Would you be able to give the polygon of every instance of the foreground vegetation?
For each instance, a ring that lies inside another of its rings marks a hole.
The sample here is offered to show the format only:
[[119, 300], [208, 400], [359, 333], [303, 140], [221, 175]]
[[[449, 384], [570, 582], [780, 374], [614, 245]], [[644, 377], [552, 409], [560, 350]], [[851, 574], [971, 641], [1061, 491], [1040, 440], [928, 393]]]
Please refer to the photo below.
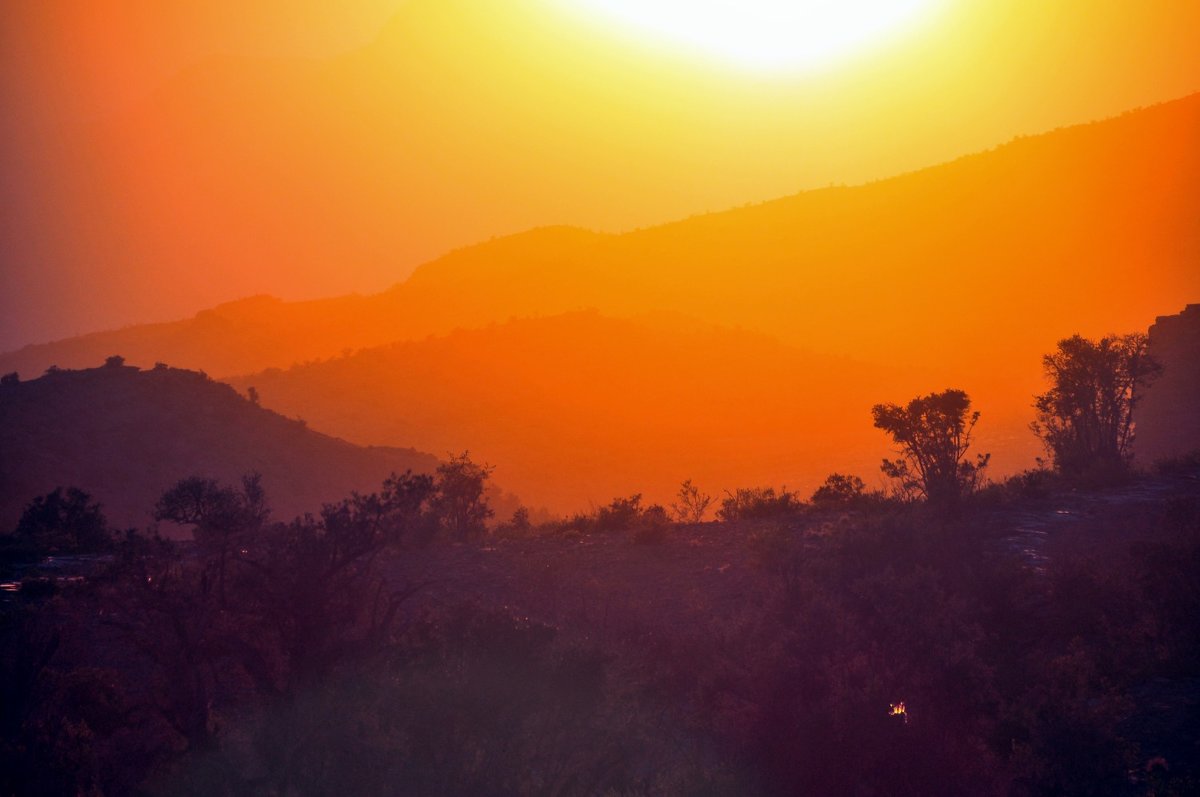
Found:
[[496, 524], [485, 493], [491, 471], [462, 453], [427, 474], [393, 474], [375, 494], [356, 494], [289, 522], [276, 521], [257, 475], [231, 486], [197, 475], [164, 491], [153, 510], [157, 522], [191, 528], [192, 542], [171, 542], [153, 529], [115, 531], [86, 492], [60, 488], [31, 502], [0, 548], [5, 574], [0, 609], [0, 794], [310, 794], [1185, 795], [1200, 787], [1200, 455], [1165, 465], [1155, 476], [1132, 473], [1127, 454], [1137, 374], [1103, 395], [1104, 363], [1128, 364], [1144, 343], [1129, 337], [1119, 346], [1071, 339], [1046, 366], [1063, 375], [1037, 407], [1052, 466], [986, 485], [987, 455], [970, 451], [977, 413], [964, 391], [949, 390], [874, 408], [874, 421], [897, 446], [882, 468], [895, 488], [872, 493], [858, 476], [834, 473], [809, 497], [771, 487], [741, 488], [716, 499], [687, 480], [668, 509], [631, 495], [574, 517], [535, 524], [524, 507]]
[[[925, 506], [866, 496], [846, 476], [831, 480], [816, 503], [749, 491], [727, 497], [720, 523], [679, 524], [629, 498], [602, 509], [588, 522], [508, 529], [509, 538], [458, 544], [435, 479], [400, 475], [373, 496], [354, 496], [314, 517], [273, 524], [252, 479], [236, 489], [189, 479], [162, 498], [159, 514], [196, 523], [196, 543], [176, 544], [140, 533], [113, 534], [85, 495], [63, 493], [30, 507], [24, 543], [108, 554], [79, 564], [82, 579], [27, 577], [2, 605], [4, 717], [0, 749], [4, 793], [297, 794], [1187, 794], [1197, 788], [1196, 727], [1161, 727], [1173, 713], [1154, 705], [1200, 706], [1200, 511], [1195, 464], [1186, 462], [1077, 525], [1044, 568], [1032, 568], [1005, 542], [1012, 513], [1051, 513], [1066, 494], [1060, 476], [1026, 476], [985, 491], [952, 519]], [[685, 619], [649, 597], [652, 585], [683, 594], [693, 578], [673, 564], [688, 556], [736, 570], [736, 602], [717, 585]], [[549, 612], [590, 581], [616, 583], [633, 573], [646, 586], [611, 595], [603, 615]], [[455, 556], [499, 556], [496, 567], [527, 576], [531, 557], [544, 556], [551, 577], [518, 579], [518, 587], [479, 593], [481, 576]], [[594, 546], [587, 561], [563, 553], [582, 541]], [[53, 523], [77, 524], [83, 533], [55, 538]], [[421, 556], [423, 576], [404, 566]]]

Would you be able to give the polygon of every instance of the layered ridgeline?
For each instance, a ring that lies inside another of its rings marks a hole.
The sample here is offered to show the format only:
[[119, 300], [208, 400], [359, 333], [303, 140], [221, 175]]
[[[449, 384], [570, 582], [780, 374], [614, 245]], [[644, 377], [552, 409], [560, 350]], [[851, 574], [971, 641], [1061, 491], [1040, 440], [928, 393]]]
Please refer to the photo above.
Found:
[[432, 473], [439, 463], [434, 457], [411, 449], [358, 446], [309, 430], [304, 422], [259, 407], [230, 388], [199, 373], [163, 367], [145, 371], [115, 363], [83, 371], [55, 371], [33, 381], [0, 384], [0, 533], [11, 531], [29, 501], [60, 486], [78, 486], [100, 502], [108, 519], [117, 527], [146, 525], [159, 495], [178, 480], [197, 474], [235, 485], [246, 473], [259, 472], [275, 517], [285, 520], [357, 491], [375, 491], [390, 472], [410, 470]]
[[[284, 370], [275, 369], [231, 380], [243, 392], [253, 387], [265, 405], [307, 418], [313, 426], [356, 442], [405, 443], [430, 451], [470, 449], [473, 455], [494, 465], [496, 481], [557, 511], [580, 510], [639, 492], [652, 501], [668, 502], [685, 478], [716, 496], [724, 489], [772, 484], [807, 490], [834, 470], [862, 473], [873, 487], [881, 483], [877, 463], [887, 449], [883, 435], [871, 427], [871, 402], [910, 395], [930, 382], [926, 372], [884, 367], [804, 351], [762, 334], [719, 327], [662, 314], [622, 320], [582, 311], [550, 317], [523, 320], [364, 350], [352, 355]], [[1011, 445], [990, 429], [989, 443], [1011, 455]]]
[[[882, 435], [870, 429], [870, 404], [956, 386], [968, 391], [984, 415], [979, 430], [999, 474], [1031, 465], [1040, 448], [1028, 429], [1033, 394], [1043, 389], [1040, 358], [1061, 336], [1144, 330], [1155, 317], [1200, 294], [1200, 94], [1108, 120], [1031, 137], [937, 167], [858, 187], [826, 189], [617, 236], [549, 227], [459, 250], [418, 269], [407, 281], [379, 294], [291, 304], [263, 297], [224, 305], [181, 322], [131, 328], [30, 347], [0, 358], [0, 372], [90, 365], [115, 352], [142, 366], [161, 360], [226, 377], [337, 357], [338, 362], [239, 382], [260, 388], [264, 405], [307, 417], [316, 428], [362, 442], [413, 445], [442, 453], [467, 448], [502, 469], [496, 477], [533, 500], [561, 506], [641, 490], [657, 497], [688, 476], [715, 490], [760, 481], [809, 488], [832, 469], [853, 467], [870, 480], [887, 448]], [[655, 312], [679, 314], [628, 334], [549, 318], [539, 333], [536, 324], [488, 327], [515, 318], [551, 316], [584, 308], [620, 318]], [[401, 341], [403, 357], [356, 350]], [[728, 333], [741, 342], [724, 355], [715, 337]], [[859, 378], [857, 369], [895, 378]], [[424, 340], [474, 327], [475, 333]], [[726, 333], [694, 331], [720, 324]]]
[[522, 317], [593, 307], [610, 314], [675, 311], [713, 322], [756, 329], [813, 350], [899, 364], [925, 363], [949, 371], [980, 370], [1036, 388], [1036, 356], [1064, 334], [1138, 330], [1200, 289], [1200, 94], [1112, 119], [1021, 139], [976, 156], [866, 185], [826, 189], [620, 235], [606, 235], [565, 228], [540, 229], [455, 251], [418, 269], [408, 280], [381, 294], [292, 303], [261, 297], [222, 305], [181, 322], [138, 326], [25, 348], [0, 357], [0, 371], [35, 375], [51, 365], [84, 368], [117, 351], [142, 367], [158, 360], [223, 376], [333, 356], [354, 349]]

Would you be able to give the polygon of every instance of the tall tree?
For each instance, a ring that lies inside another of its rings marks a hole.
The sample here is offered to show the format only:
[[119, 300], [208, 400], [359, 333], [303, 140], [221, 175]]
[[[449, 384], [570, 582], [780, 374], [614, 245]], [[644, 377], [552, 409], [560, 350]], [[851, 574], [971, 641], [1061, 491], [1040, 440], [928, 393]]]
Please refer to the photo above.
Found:
[[971, 442], [972, 433], [980, 415], [978, 411], [972, 412], [970, 398], [963, 390], [950, 389], [913, 399], [907, 405], [877, 404], [872, 409], [875, 427], [886, 431], [899, 446], [900, 459], [883, 461], [881, 468], [886, 475], [897, 480], [903, 493], [925, 498], [931, 503], [946, 506], [957, 504], [961, 498], [977, 489], [990, 458], [990, 454], [980, 454], [972, 461], [966, 458]]
[[1137, 387], [1148, 384], [1162, 369], [1146, 352], [1148, 339], [1144, 334], [1108, 335], [1096, 341], [1077, 335], [1059, 341], [1055, 351], [1043, 357], [1043, 367], [1051, 386], [1048, 391], [1035, 397], [1037, 420], [1030, 426], [1042, 440], [1051, 456], [1056, 469], [1066, 474], [1107, 473], [1126, 470], [1132, 454], [1131, 446], [1134, 433], [1133, 413]]
[[201, 549], [215, 558], [218, 580], [218, 597], [224, 606], [227, 564], [231, 548], [242, 538], [260, 531], [270, 515], [259, 474], [250, 474], [244, 477], [241, 490], [220, 485], [216, 480], [197, 476], [185, 478], [162, 495], [156, 506], [154, 516], [156, 520], [168, 520], [181, 524], [194, 526], [194, 536]]
[[486, 482], [492, 470], [489, 466], [477, 464], [470, 459], [468, 451], [438, 466], [432, 508], [440, 518], [443, 529], [454, 539], [462, 541], [485, 532], [485, 521], [494, 515], [484, 493]]

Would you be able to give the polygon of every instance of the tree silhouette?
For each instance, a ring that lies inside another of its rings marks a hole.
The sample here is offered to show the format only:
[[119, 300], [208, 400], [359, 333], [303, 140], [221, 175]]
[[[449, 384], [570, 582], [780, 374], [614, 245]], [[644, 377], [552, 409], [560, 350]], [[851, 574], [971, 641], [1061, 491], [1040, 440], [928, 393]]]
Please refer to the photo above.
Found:
[[106, 550], [112, 545], [112, 538], [100, 506], [93, 502], [90, 495], [75, 487], [65, 488], [59, 487], [49, 494], [35, 498], [24, 511], [15, 531], [16, 538], [32, 544], [37, 550], [52, 553], [88, 553]]
[[990, 458], [990, 454], [979, 454], [974, 462], [964, 459], [971, 444], [971, 435], [980, 413], [970, 411], [970, 399], [963, 390], [949, 389], [943, 392], [915, 398], [903, 406], [892, 404], [876, 404], [872, 410], [875, 427], [886, 431], [899, 446], [900, 458], [895, 460], [884, 459], [881, 468], [886, 475], [896, 480], [904, 494], [920, 497], [940, 506], [952, 506], [978, 487]]
[[259, 473], [243, 477], [241, 490], [220, 486], [216, 480], [195, 476], [183, 479], [163, 494], [157, 504], [154, 515], [156, 520], [168, 520], [184, 525], [193, 525], [195, 538], [201, 549], [215, 558], [218, 580], [218, 593], [221, 603], [225, 604], [225, 590], [227, 563], [231, 547], [240, 539], [261, 530], [269, 515]]
[[1134, 431], [1133, 416], [1137, 387], [1149, 383], [1161, 372], [1161, 366], [1146, 353], [1148, 338], [1143, 333], [1119, 336], [1108, 335], [1095, 342], [1078, 335], [1059, 341], [1055, 351], [1043, 357], [1044, 371], [1052, 386], [1048, 391], [1035, 397], [1037, 419], [1030, 427], [1041, 438], [1058, 471], [1074, 475], [1122, 472], [1128, 468]]
[[485, 521], [494, 514], [484, 495], [485, 484], [493, 468], [475, 463], [469, 458], [469, 452], [463, 452], [437, 468], [432, 506], [434, 512], [439, 516], [442, 527], [452, 539], [462, 541], [485, 532]]
[[859, 476], [831, 473], [822, 485], [816, 489], [810, 499], [814, 505], [823, 506], [849, 506], [863, 497], [866, 485]]
[[682, 523], [697, 523], [701, 522], [708, 508], [714, 500], [712, 496], [703, 492], [693, 484], [692, 479], [687, 479], [681, 485], [677, 494], [678, 502], [671, 504], [671, 508], [677, 520]]

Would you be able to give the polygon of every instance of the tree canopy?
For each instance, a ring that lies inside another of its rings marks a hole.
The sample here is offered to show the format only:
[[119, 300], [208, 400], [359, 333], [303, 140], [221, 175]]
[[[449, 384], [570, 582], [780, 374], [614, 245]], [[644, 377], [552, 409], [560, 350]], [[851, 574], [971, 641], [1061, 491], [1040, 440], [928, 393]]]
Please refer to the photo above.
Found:
[[1043, 368], [1051, 386], [1048, 391], [1035, 397], [1037, 420], [1030, 426], [1043, 441], [1058, 471], [1074, 475], [1099, 472], [1125, 471], [1129, 463], [1134, 432], [1133, 414], [1137, 387], [1149, 383], [1162, 369], [1146, 352], [1148, 338], [1145, 334], [1108, 335], [1096, 341], [1077, 335], [1059, 341], [1055, 351], [1043, 357]]
[[914, 398], [903, 406], [895, 404], [876, 404], [872, 410], [875, 427], [886, 431], [899, 446], [900, 459], [883, 461], [881, 468], [886, 475], [896, 480], [903, 494], [924, 498], [935, 504], [952, 505], [978, 487], [990, 457], [987, 453], [978, 455], [974, 461], [966, 459], [974, 427], [980, 415], [979, 411], [971, 412], [971, 400], [965, 391], [949, 389], [942, 392]]

